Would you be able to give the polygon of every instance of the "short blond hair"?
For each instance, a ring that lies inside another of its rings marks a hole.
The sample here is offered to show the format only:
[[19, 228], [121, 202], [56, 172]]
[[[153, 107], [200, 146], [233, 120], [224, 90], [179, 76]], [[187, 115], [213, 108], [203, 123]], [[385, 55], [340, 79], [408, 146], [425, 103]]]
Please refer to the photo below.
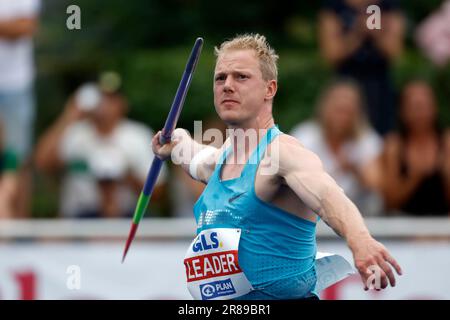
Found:
[[214, 49], [217, 59], [227, 51], [238, 50], [253, 50], [259, 60], [262, 76], [264, 80], [277, 80], [278, 74], [277, 61], [279, 57], [274, 50], [269, 44], [265, 36], [258, 34], [245, 34], [241, 35], [238, 35], [232, 39], [223, 42], [219, 47], [215, 47]]

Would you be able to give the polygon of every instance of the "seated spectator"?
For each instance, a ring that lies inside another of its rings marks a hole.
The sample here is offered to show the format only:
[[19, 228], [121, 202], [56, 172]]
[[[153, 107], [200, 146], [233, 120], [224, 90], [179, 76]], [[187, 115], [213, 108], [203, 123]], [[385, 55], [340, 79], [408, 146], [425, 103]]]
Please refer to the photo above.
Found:
[[[319, 43], [322, 54], [326, 61], [331, 65], [338, 76], [350, 77], [357, 81], [361, 87], [366, 100], [366, 112], [370, 123], [380, 135], [384, 135], [393, 129], [395, 120], [394, 86], [391, 77], [391, 65], [394, 60], [401, 55], [403, 50], [405, 23], [398, 1], [394, 0], [325, 0], [319, 14]], [[368, 27], [369, 15], [366, 9], [372, 5], [377, 5], [380, 10], [381, 16], [379, 29], [372, 29]]]
[[18, 161], [16, 153], [11, 149], [5, 146], [3, 130], [3, 122], [0, 120], [0, 219], [4, 218], [8, 219], [17, 217], [17, 199], [19, 191], [18, 184]]
[[[56, 121], [43, 135], [38, 142], [36, 153], [36, 164], [38, 169], [47, 172], [53, 172], [57, 169], [65, 169], [65, 177], [62, 188], [60, 210], [65, 217], [115, 217], [132, 216], [135, 208], [137, 197], [144, 183], [153, 155], [149, 147], [153, 133], [148, 127], [125, 118], [127, 107], [127, 103], [124, 97], [116, 91], [102, 91], [92, 84], [84, 87], [69, 99], [64, 111]], [[153, 199], [161, 196], [165, 172], [164, 169], [153, 194]]]
[[381, 199], [376, 192], [379, 185], [378, 159], [382, 149], [382, 140], [368, 124], [363, 111], [363, 98], [356, 84], [348, 80], [341, 80], [332, 84], [324, 90], [317, 106], [316, 119], [305, 122], [295, 127], [291, 133], [296, 138], [307, 148], [313, 151], [320, 157], [325, 169], [337, 182], [343, 189], [346, 194], [358, 207], [363, 215], [372, 215], [379, 214], [382, 207]]
[[450, 133], [442, 130], [438, 124], [436, 100], [434, 93], [429, 84], [423, 81], [416, 80], [406, 84], [402, 92], [399, 116], [399, 131], [391, 134], [386, 138], [383, 162], [383, 191], [386, 207], [415, 215], [448, 215], [450, 206]]

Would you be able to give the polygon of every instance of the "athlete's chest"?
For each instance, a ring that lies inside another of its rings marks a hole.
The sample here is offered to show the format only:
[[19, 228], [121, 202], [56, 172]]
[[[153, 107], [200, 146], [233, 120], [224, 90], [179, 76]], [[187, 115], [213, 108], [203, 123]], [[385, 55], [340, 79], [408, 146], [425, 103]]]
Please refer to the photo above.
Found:
[[221, 172], [219, 174], [220, 180], [223, 181], [232, 180], [238, 178], [242, 175], [243, 170], [245, 166], [244, 164], [228, 164], [224, 163], [221, 168]]
[[[269, 202], [280, 196], [281, 180], [276, 174], [265, 173], [263, 167], [258, 166], [256, 170], [256, 174], [251, 177], [246, 177], [251, 179], [250, 183], [254, 184], [256, 196], [264, 201]], [[233, 182], [239, 185], [239, 181], [243, 176], [244, 164], [223, 164], [219, 176], [221, 182]]]
[[[312, 221], [316, 220], [314, 216], [302, 201], [291, 188], [284, 183], [282, 178], [278, 175], [276, 170], [273, 170], [274, 167], [270, 165], [269, 161], [262, 161], [255, 170], [255, 174], [251, 177], [251, 181], [245, 183], [247, 189], [249, 189], [253, 183], [256, 197], [263, 201], [271, 204], [283, 210]], [[234, 164], [222, 164], [220, 179], [224, 183], [230, 183], [238, 185], [242, 182], [244, 165]], [[241, 190], [238, 187], [235, 194], [231, 195], [230, 201], [234, 201], [239, 198], [249, 190]]]

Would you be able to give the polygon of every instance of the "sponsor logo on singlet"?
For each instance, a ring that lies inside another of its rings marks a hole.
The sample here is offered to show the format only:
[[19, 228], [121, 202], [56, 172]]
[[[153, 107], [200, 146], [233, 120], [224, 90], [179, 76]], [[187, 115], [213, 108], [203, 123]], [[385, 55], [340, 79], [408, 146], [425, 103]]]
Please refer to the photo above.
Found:
[[202, 300], [207, 300], [223, 296], [231, 295], [236, 293], [235, 289], [231, 280], [232, 279], [224, 279], [226, 280], [221, 280], [208, 283], [200, 285], [200, 293], [201, 291]]
[[238, 263], [238, 251], [234, 250], [217, 252], [185, 259], [184, 263], [186, 267], [187, 280], [188, 282], [201, 280], [221, 276], [225, 276], [242, 272]]
[[218, 248], [220, 244], [218, 238], [217, 232], [211, 232], [208, 237], [206, 235], [202, 234], [198, 236], [196, 240], [193, 244], [192, 246], [192, 250], [193, 252], [197, 252], [206, 251], [212, 249], [216, 249]]

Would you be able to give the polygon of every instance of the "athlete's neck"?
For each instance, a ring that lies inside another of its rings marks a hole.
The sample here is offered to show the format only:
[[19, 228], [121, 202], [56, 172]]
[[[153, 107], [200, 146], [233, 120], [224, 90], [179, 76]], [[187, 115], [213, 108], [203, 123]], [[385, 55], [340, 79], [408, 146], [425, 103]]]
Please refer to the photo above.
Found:
[[269, 129], [275, 125], [275, 123], [272, 115], [269, 117], [264, 117], [256, 118], [253, 123], [245, 126], [229, 126], [228, 133], [232, 144], [233, 152], [233, 159], [235, 164], [244, 164], [248, 159], [253, 151], [257, 146], [260, 141], [266, 134], [268, 129]]

